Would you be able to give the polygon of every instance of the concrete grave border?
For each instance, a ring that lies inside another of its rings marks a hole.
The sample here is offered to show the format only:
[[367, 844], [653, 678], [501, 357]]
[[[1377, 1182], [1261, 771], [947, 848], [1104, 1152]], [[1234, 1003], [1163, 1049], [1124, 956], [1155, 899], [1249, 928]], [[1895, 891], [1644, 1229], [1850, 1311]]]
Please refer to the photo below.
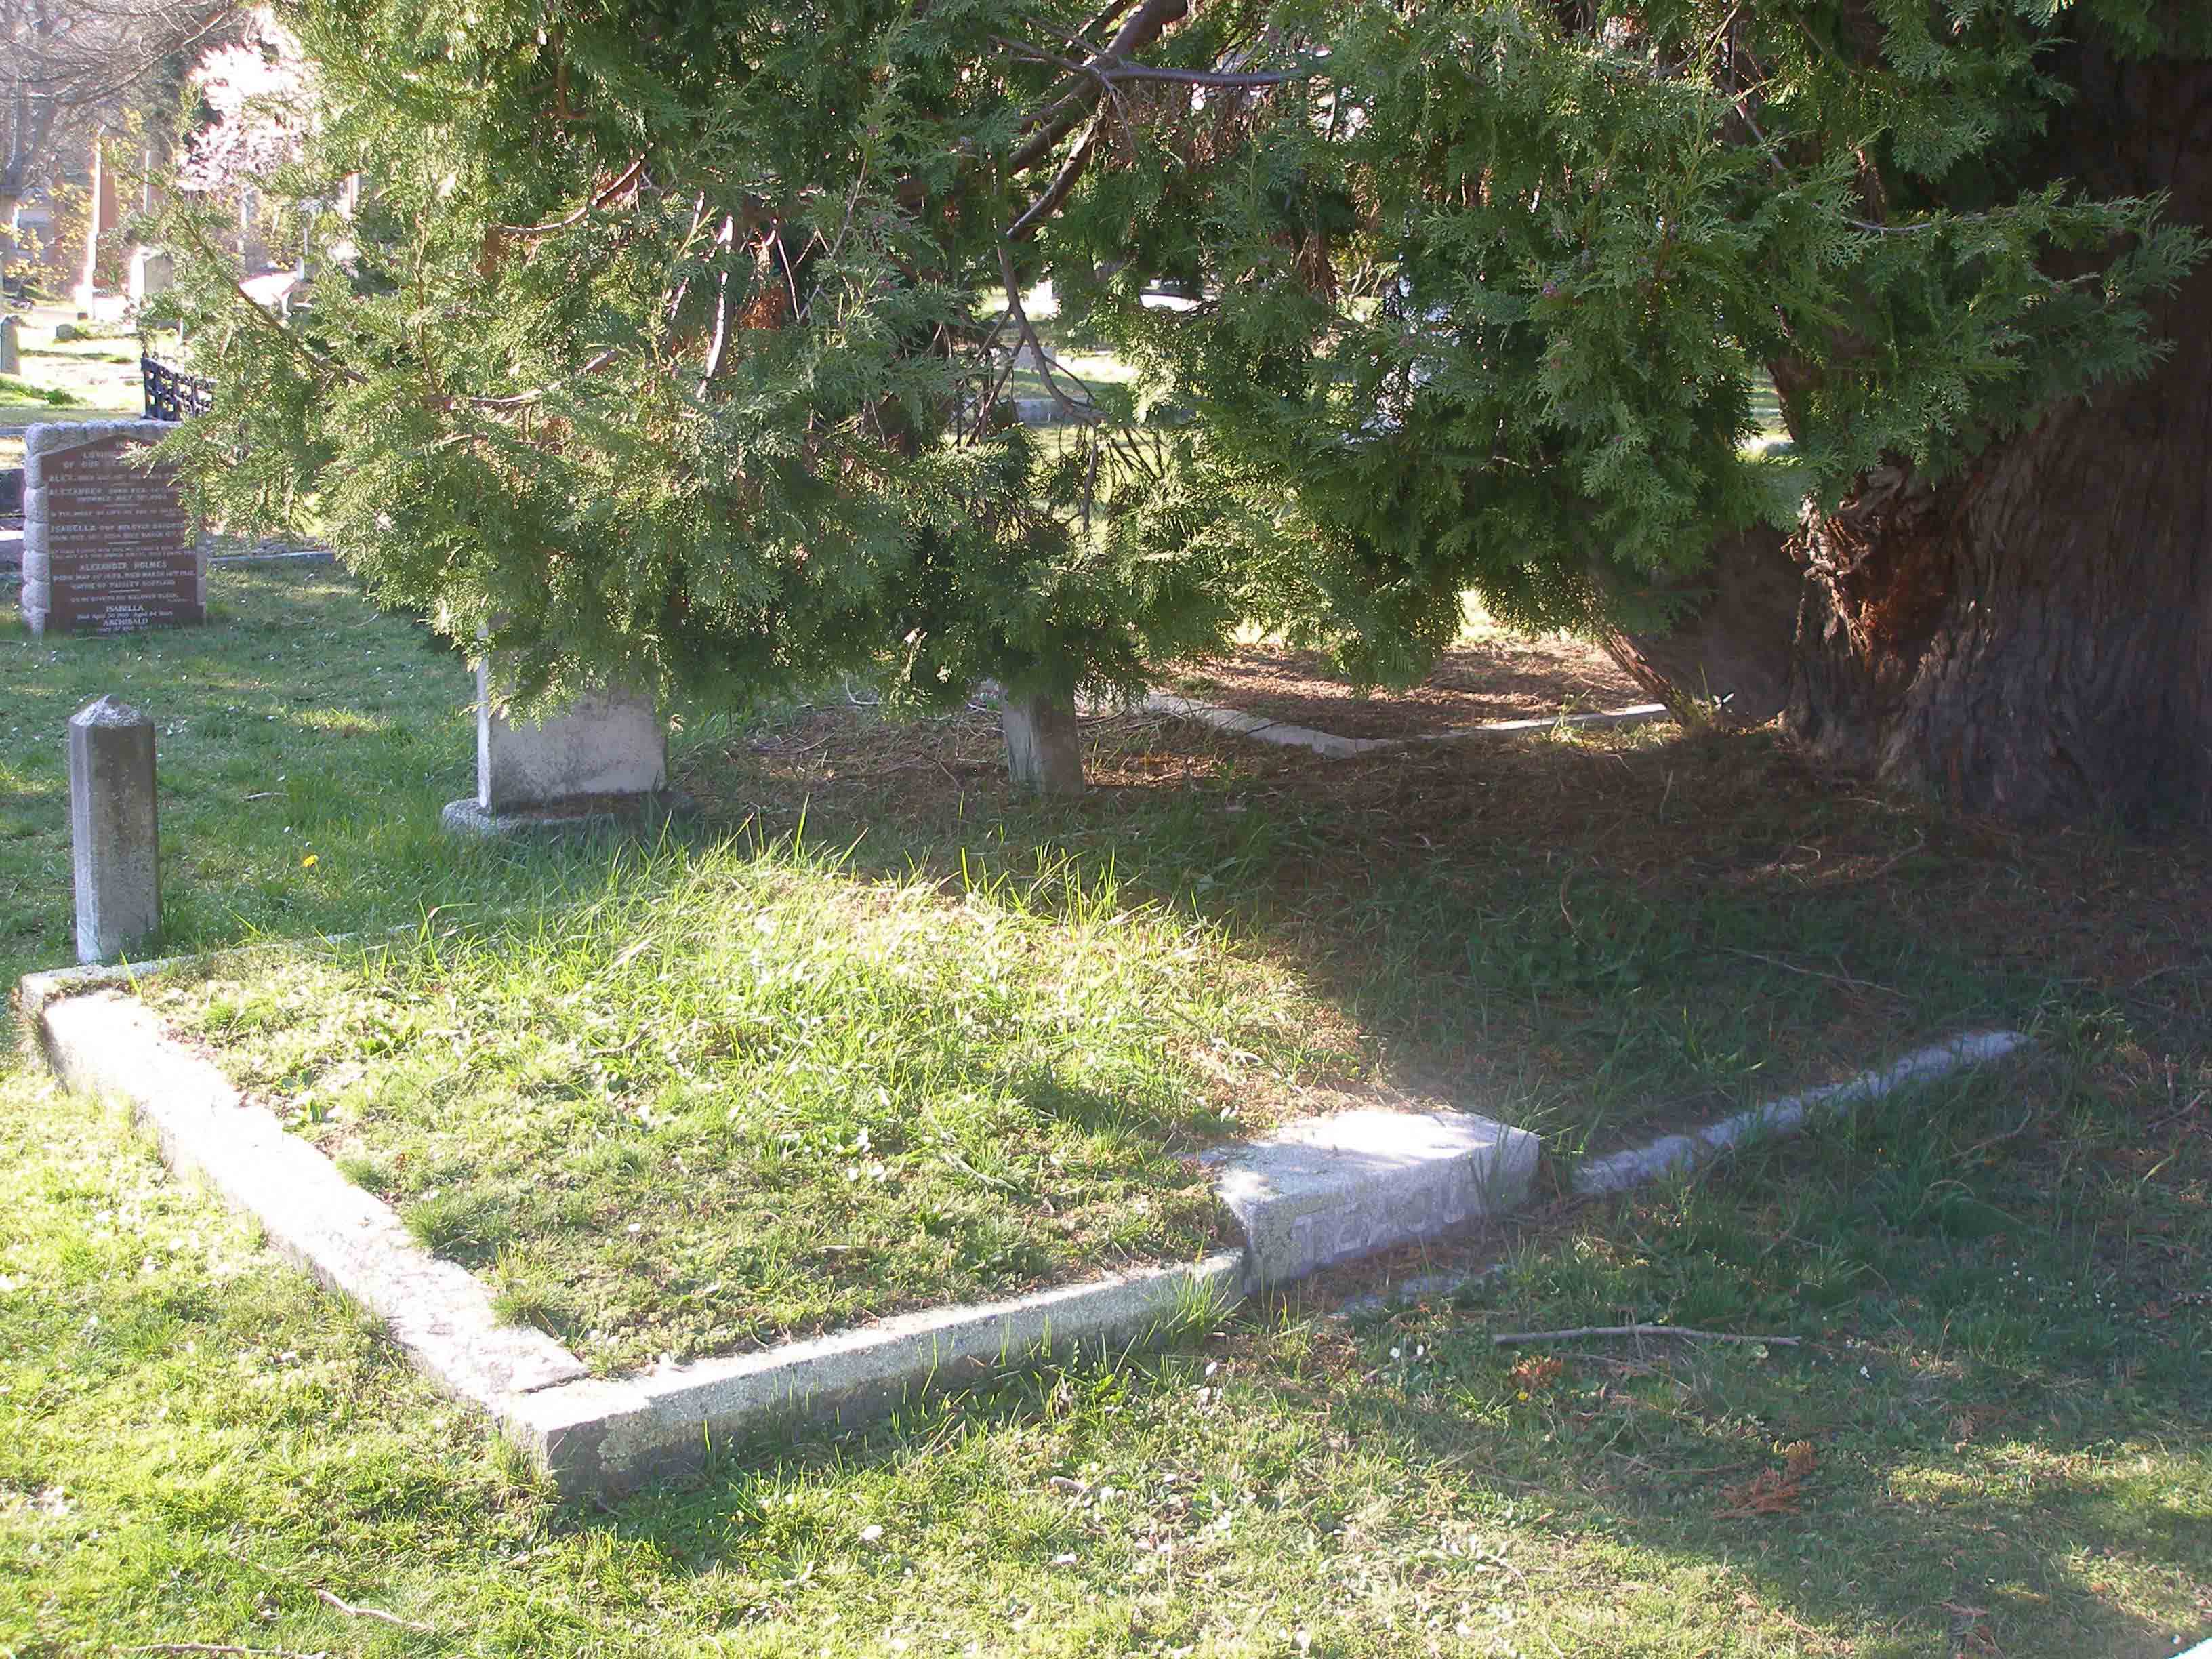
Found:
[[[381, 1319], [391, 1339], [447, 1394], [479, 1408], [572, 1499], [611, 1495], [702, 1463], [714, 1448], [807, 1421], [860, 1422], [930, 1390], [972, 1382], [1040, 1355], [1142, 1345], [1195, 1314], [1226, 1308], [1252, 1291], [1290, 1284], [1326, 1267], [1510, 1212], [1527, 1199], [1541, 1149], [1533, 1133], [1465, 1113], [1356, 1110], [1291, 1124], [1273, 1137], [1217, 1152], [1222, 1200], [1244, 1227], [1248, 1244], [1191, 1263], [1133, 1271], [992, 1303], [928, 1310], [810, 1340], [615, 1379], [593, 1378], [580, 1358], [535, 1328], [503, 1325], [477, 1278], [416, 1244], [392, 1206], [349, 1182], [330, 1159], [240, 1093], [210, 1061], [170, 1037], [149, 1010], [114, 988], [199, 960], [175, 957], [25, 975], [21, 999], [57, 1077], [72, 1091], [128, 1101], [174, 1168], [197, 1172], [228, 1201], [257, 1218], [270, 1245]], [[2016, 1033], [1970, 1033], [1849, 1081], [1790, 1097], [1698, 1131], [1584, 1165], [1577, 1191], [1609, 1192], [1695, 1163], [1761, 1133], [1781, 1133], [1911, 1082], [2001, 1058], [2027, 1042]]]
[[1405, 738], [1369, 738], [1345, 736], [1269, 719], [1222, 705], [1207, 703], [1168, 693], [1152, 692], [1139, 706], [1140, 711], [1194, 720], [1218, 730], [1282, 746], [1304, 748], [1329, 759], [1344, 759], [1374, 752], [1485, 737], [1518, 735], [1552, 730], [1560, 726], [1630, 726], [1673, 719], [1664, 704], [1643, 704], [1616, 710], [1484, 724]]
[[1644, 1146], [1583, 1162], [1577, 1169], [1573, 1185], [1577, 1194], [1595, 1195], [1618, 1191], [1679, 1171], [1688, 1171], [1727, 1151], [1755, 1139], [1792, 1133], [1818, 1115], [1836, 1115], [1854, 1103], [1882, 1098], [1906, 1085], [2001, 1059], [2028, 1045], [2030, 1039], [2017, 1031], [1966, 1032], [1909, 1054], [1886, 1067], [1865, 1072], [1848, 1079], [1777, 1099], [1693, 1131], [1660, 1137]]

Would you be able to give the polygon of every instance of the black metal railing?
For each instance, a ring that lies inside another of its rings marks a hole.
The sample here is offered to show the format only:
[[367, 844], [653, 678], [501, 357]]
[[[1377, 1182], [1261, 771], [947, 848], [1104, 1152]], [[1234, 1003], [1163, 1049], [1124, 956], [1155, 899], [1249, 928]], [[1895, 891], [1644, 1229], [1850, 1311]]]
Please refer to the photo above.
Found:
[[141, 360], [145, 418], [175, 422], [210, 413], [214, 403], [214, 385], [210, 380], [189, 374], [147, 353]]

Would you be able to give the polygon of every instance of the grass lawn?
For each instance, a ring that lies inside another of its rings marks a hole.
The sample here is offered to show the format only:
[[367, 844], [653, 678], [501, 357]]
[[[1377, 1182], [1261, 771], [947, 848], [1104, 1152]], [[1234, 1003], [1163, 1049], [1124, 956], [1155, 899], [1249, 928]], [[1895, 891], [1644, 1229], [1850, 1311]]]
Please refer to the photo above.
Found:
[[[700, 832], [649, 848], [479, 847], [444, 838], [436, 809], [471, 786], [465, 671], [325, 567], [219, 569], [210, 628], [108, 641], [0, 643], [0, 974], [69, 958], [64, 720], [104, 690], [142, 702], [161, 721], [170, 949], [405, 927], [386, 946], [234, 957], [175, 999], [314, 1134], [498, 1284], [511, 1311], [590, 1335], [605, 1365], [855, 1316], [906, 1286], [1025, 1283], [1085, 1261], [1196, 1247], [1182, 1151], [1350, 1080], [1457, 1099], [1547, 1130], [1555, 1158], [1843, 1073], [1969, 1024], [2033, 1028], [2035, 1059], [1933, 1088], [1674, 1188], [1576, 1207], [1332, 1279], [1303, 1304], [1252, 1309], [1163, 1358], [1034, 1374], [833, 1442], [757, 1449], [605, 1512], [562, 1509], [347, 1310], [255, 1248], [251, 1230], [170, 1177], [114, 1109], [56, 1096], [25, 1056], [0, 1063], [0, 1655], [200, 1643], [288, 1653], [2167, 1655], [2212, 1632], [2212, 1042], [2207, 1040], [2208, 848], [2199, 837], [2013, 834], [1812, 775], [1773, 738], [1644, 730], [1324, 762], [1129, 717], [1091, 726], [1089, 797], [1038, 805], [1007, 794], [985, 716], [891, 725], [841, 696], [757, 720], [684, 709], [674, 765], [708, 811]], [[1321, 1316], [1380, 1278], [1493, 1259], [1505, 1269], [1462, 1300], [1347, 1323]], [[1804, 1341], [1492, 1344], [1492, 1334], [1636, 1320]], [[344, 1615], [320, 1591], [428, 1628]]]
[[[45, 305], [8, 313], [17, 317], [21, 366], [15, 376], [0, 376], [0, 428], [41, 422], [138, 417], [144, 410], [137, 336], [111, 325], [77, 321], [75, 308], [64, 305]], [[0, 467], [22, 464], [21, 434], [0, 431]], [[88, 334], [66, 343], [52, 338], [57, 324], [70, 323]], [[164, 336], [163, 356], [177, 356], [173, 336]]]
[[1017, 1291], [1131, 1262], [1189, 1259], [1213, 1243], [1219, 1222], [1192, 1152], [1281, 1113], [1307, 1076], [1360, 1069], [1358, 1041], [1283, 967], [1240, 957], [1201, 919], [1121, 893], [1110, 872], [1044, 861], [1017, 877], [982, 824], [963, 878], [861, 870], [826, 845], [735, 812], [656, 851], [469, 846], [438, 830], [440, 805], [472, 789], [471, 682], [459, 658], [368, 606], [331, 568], [256, 566], [214, 572], [210, 626], [112, 641], [9, 641], [0, 794], [1, 972], [69, 958], [65, 720], [111, 688], [159, 720], [167, 951], [417, 925], [369, 954], [296, 947], [172, 991], [164, 1005], [364, 1183], [390, 1197], [428, 1244], [485, 1273], [511, 1316], [542, 1323], [608, 1370], [749, 1346], [919, 1304]]
[[[2202, 1052], [2177, 1065], [2117, 1020], [2053, 1048], [2032, 1068], [1935, 1090], [1685, 1188], [1575, 1211], [1502, 1244], [1508, 1269], [1464, 1301], [1348, 1325], [1297, 1305], [1253, 1310], [1161, 1358], [1028, 1376], [827, 1444], [768, 1449], [605, 1511], [560, 1508], [355, 1316], [255, 1247], [250, 1230], [171, 1178], [113, 1111], [54, 1096], [24, 1067], [0, 1080], [0, 1653], [96, 1655], [167, 1642], [346, 1655], [1829, 1655], [2148, 1659], [2212, 1632], [2212, 1393], [2205, 1285], [2212, 1149]], [[1489, 1335], [1630, 1317], [1805, 1338], [1804, 1346], [1594, 1343], [1496, 1347]], [[325, 1594], [421, 1628], [343, 1615]]]
[[[682, 710], [675, 769], [708, 811], [700, 830], [651, 849], [478, 848], [442, 836], [437, 807], [471, 788], [470, 684], [459, 658], [368, 608], [329, 567], [220, 571], [208, 629], [14, 648], [3, 841], [10, 969], [67, 959], [64, 720], [101, 689], [142, 700], [161, 723], [169, 951], [268, 939], [306, 940], [166, 991], [166, 1009], [441, 1250], [485, 1274], [511, 1315], [543, 1324], [606, 1370], [755, 1346], [929, 1301], [1007, 1292], [1135, 1261], [1188, 1259], [1216, 1226], [1192, 1152], [1366, 1085], [1471, 1105], [1546, 1133], [1558, 1174], [1580, 1152], [1833, 1078], [1963, 1027], [2076, 1021], [2114, 973], [2152, 973], [2176, 997], [2198, 991], [2203, 848], [2132, 847], [2082, 836], [2033, 842], [1821, 785], [1771, 741], [1645, 731], [1322, 763], [1153, 719], [1095, 722], [1082, 804], [1026, 805], [1008, 795], [990, 716], [890, 723], [842, 696], [755, 720]], [[322, 947], [317, 934], [408, 928], [368, 950]]]
[[[228, 1069], [330, 1152], [349, 1177], [388, 1198], [425, 1245], [488, 1273], [504, 1314], [542, 1325], [604, 1370], [744, 1349], [905, 1309], [1000, 1294], [1134, 1262], [1192, 1259], [1215, 1246], [1219, 1224], [1208, 1178], [1189, 1154], [1279, 1112], [1294, 1078], [1326, 1061], [1326, 1016], [1288, 975], [1241, 963], [1202, 927], [1157, 907], [1127, 904], [1109, 879], [1041, 913], [1011, 881], [948, 896], [931, 882], [858, 878], [835, 856], [743, 840], [618, 863], [602, 890], [483, 935], [421, 937], [333, 959], [248, 957], [210, 979], [163, 989], [155, 1006], [221, 1050]], [[1231, 1088], [1230, 1055], [1260, 1086]]]

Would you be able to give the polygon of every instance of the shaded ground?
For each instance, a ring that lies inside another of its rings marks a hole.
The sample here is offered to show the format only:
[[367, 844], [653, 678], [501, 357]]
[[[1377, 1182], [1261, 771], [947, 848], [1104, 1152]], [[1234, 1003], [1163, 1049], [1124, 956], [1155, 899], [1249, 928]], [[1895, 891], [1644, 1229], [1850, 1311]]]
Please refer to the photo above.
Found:
[[1179, 693], [1284, 723], [1358, 738], [1405, 738], [1483, 724], [1627, 707], [1650, 699], [1595, 645], [1560, 636], [1531, 639], [1494, 631], [1468, 639], [1448, 652], [1424, 684], [1401, 692], [1355, 693], [1322, 653], [1256, 643], [1179, 676], [1174, 687]]
[[[439, 835], [437, 807], [470, 786], [466, 672], [326, 567], [218, 569], [210, 628], [109, 641], [0, 639], [0, 973], [69, 958], [64, 719], [98, 691], [120, 690], [161, 720], [168, 938], [178, 950], [402, 924], [506, 957], [519, 1011], [578, 988], [526, 982], [531, 940], [558, 940], [615, 891], [643, 916], [758, 840], [836, 848], [851, 907], [889, 887], [962, 909], [1045, 953], [1139, 914], [1297, 994], [1362, 1074], [1445, 1092], [1549, 1131], [1558, 1176], [1581, 1147], [1846, 1073], [1947, 1030], [2007, 1024], [2037, 1035], [2031, 1060], [1935, 1086], [1675, 1187], [1539, 1213], [1522, 1230], [1413, 1250], [1322, 1291], [1471, 1260], [1507, 1263], [1470, 1295], [1346, 1325], [1313, 1304], [1249, 1309], [1152, 1359], [1032, 1371], [842, 1438], [720, 1449], [709, 1473], [603, 1510], [566, 1510], [343, 1304], [283, 1267], [100, 1104], [56, 1097], [18, 1051], [0, 1064], [0, 1652], [90, 1654], [164, 1643], [356, 1655], [1284, 1655], [1472, 1654], [2140, 1659], [2212, 1635], [2212, 845], [2198, 836], [2015, 835], [1811, 771], [1773, 734], [1553, 733], [1333, 763], [1140, 718], [1086, 726], [1097, 787], [1081, 801], [1034, 804], [1007, 791], [988, 715], [892, 723], [841, 696], [771, 716], [684, 708], [674, 764], [709, 811], [696, 838], [659, 848], [482, 847]], [[635, 1112], [608, 1152], [680, 1232], [694, 1188]], [[1194, 1031], [1207, 1106], [1265, 1096], [1270, 1071], [1231, 1030]], [[1654, 1320], [1784, 1343], [1492, 1341], [1498, 1334]], [[468, 975], [471, 1030], [522, 1039], [490, 975]], [[620, 970], [646, 979], [692, 915], [672, 904], [657, 941]], [[394, 1012], [440, 1031], [446, 1009], [416, 979]], [[621, 1076], [627, 1033], [589, 1054]], [[531, 1127], [522, 1095], [487, 1135]], [[422, 1628], [341, 1613], [322, 1592]]]

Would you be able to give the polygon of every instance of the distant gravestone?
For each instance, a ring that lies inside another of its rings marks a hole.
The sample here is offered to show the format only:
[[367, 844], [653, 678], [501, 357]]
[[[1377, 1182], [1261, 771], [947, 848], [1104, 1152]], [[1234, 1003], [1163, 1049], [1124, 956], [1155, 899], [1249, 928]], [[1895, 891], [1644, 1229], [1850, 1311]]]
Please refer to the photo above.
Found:
[[0, 319], [0, 374], [13, 375], [21, 373], [21, 363], [18, 320], [14, 315]]
[[173, 284], [174, 261], [170, 252], [161, 248], [140, 247], [132, 252], [127, 274], [127, 296], [133, 305], [142, 305], [147, 300], [168, 290]]
[[161, 421], [109, 421], [33, 425], [26, 434], [22, 617], [30, 631], [114, 634], [205, 620], [206, 561], [178, 490], [173, 465], [147, 465], [143, 452], [173, 428]]

